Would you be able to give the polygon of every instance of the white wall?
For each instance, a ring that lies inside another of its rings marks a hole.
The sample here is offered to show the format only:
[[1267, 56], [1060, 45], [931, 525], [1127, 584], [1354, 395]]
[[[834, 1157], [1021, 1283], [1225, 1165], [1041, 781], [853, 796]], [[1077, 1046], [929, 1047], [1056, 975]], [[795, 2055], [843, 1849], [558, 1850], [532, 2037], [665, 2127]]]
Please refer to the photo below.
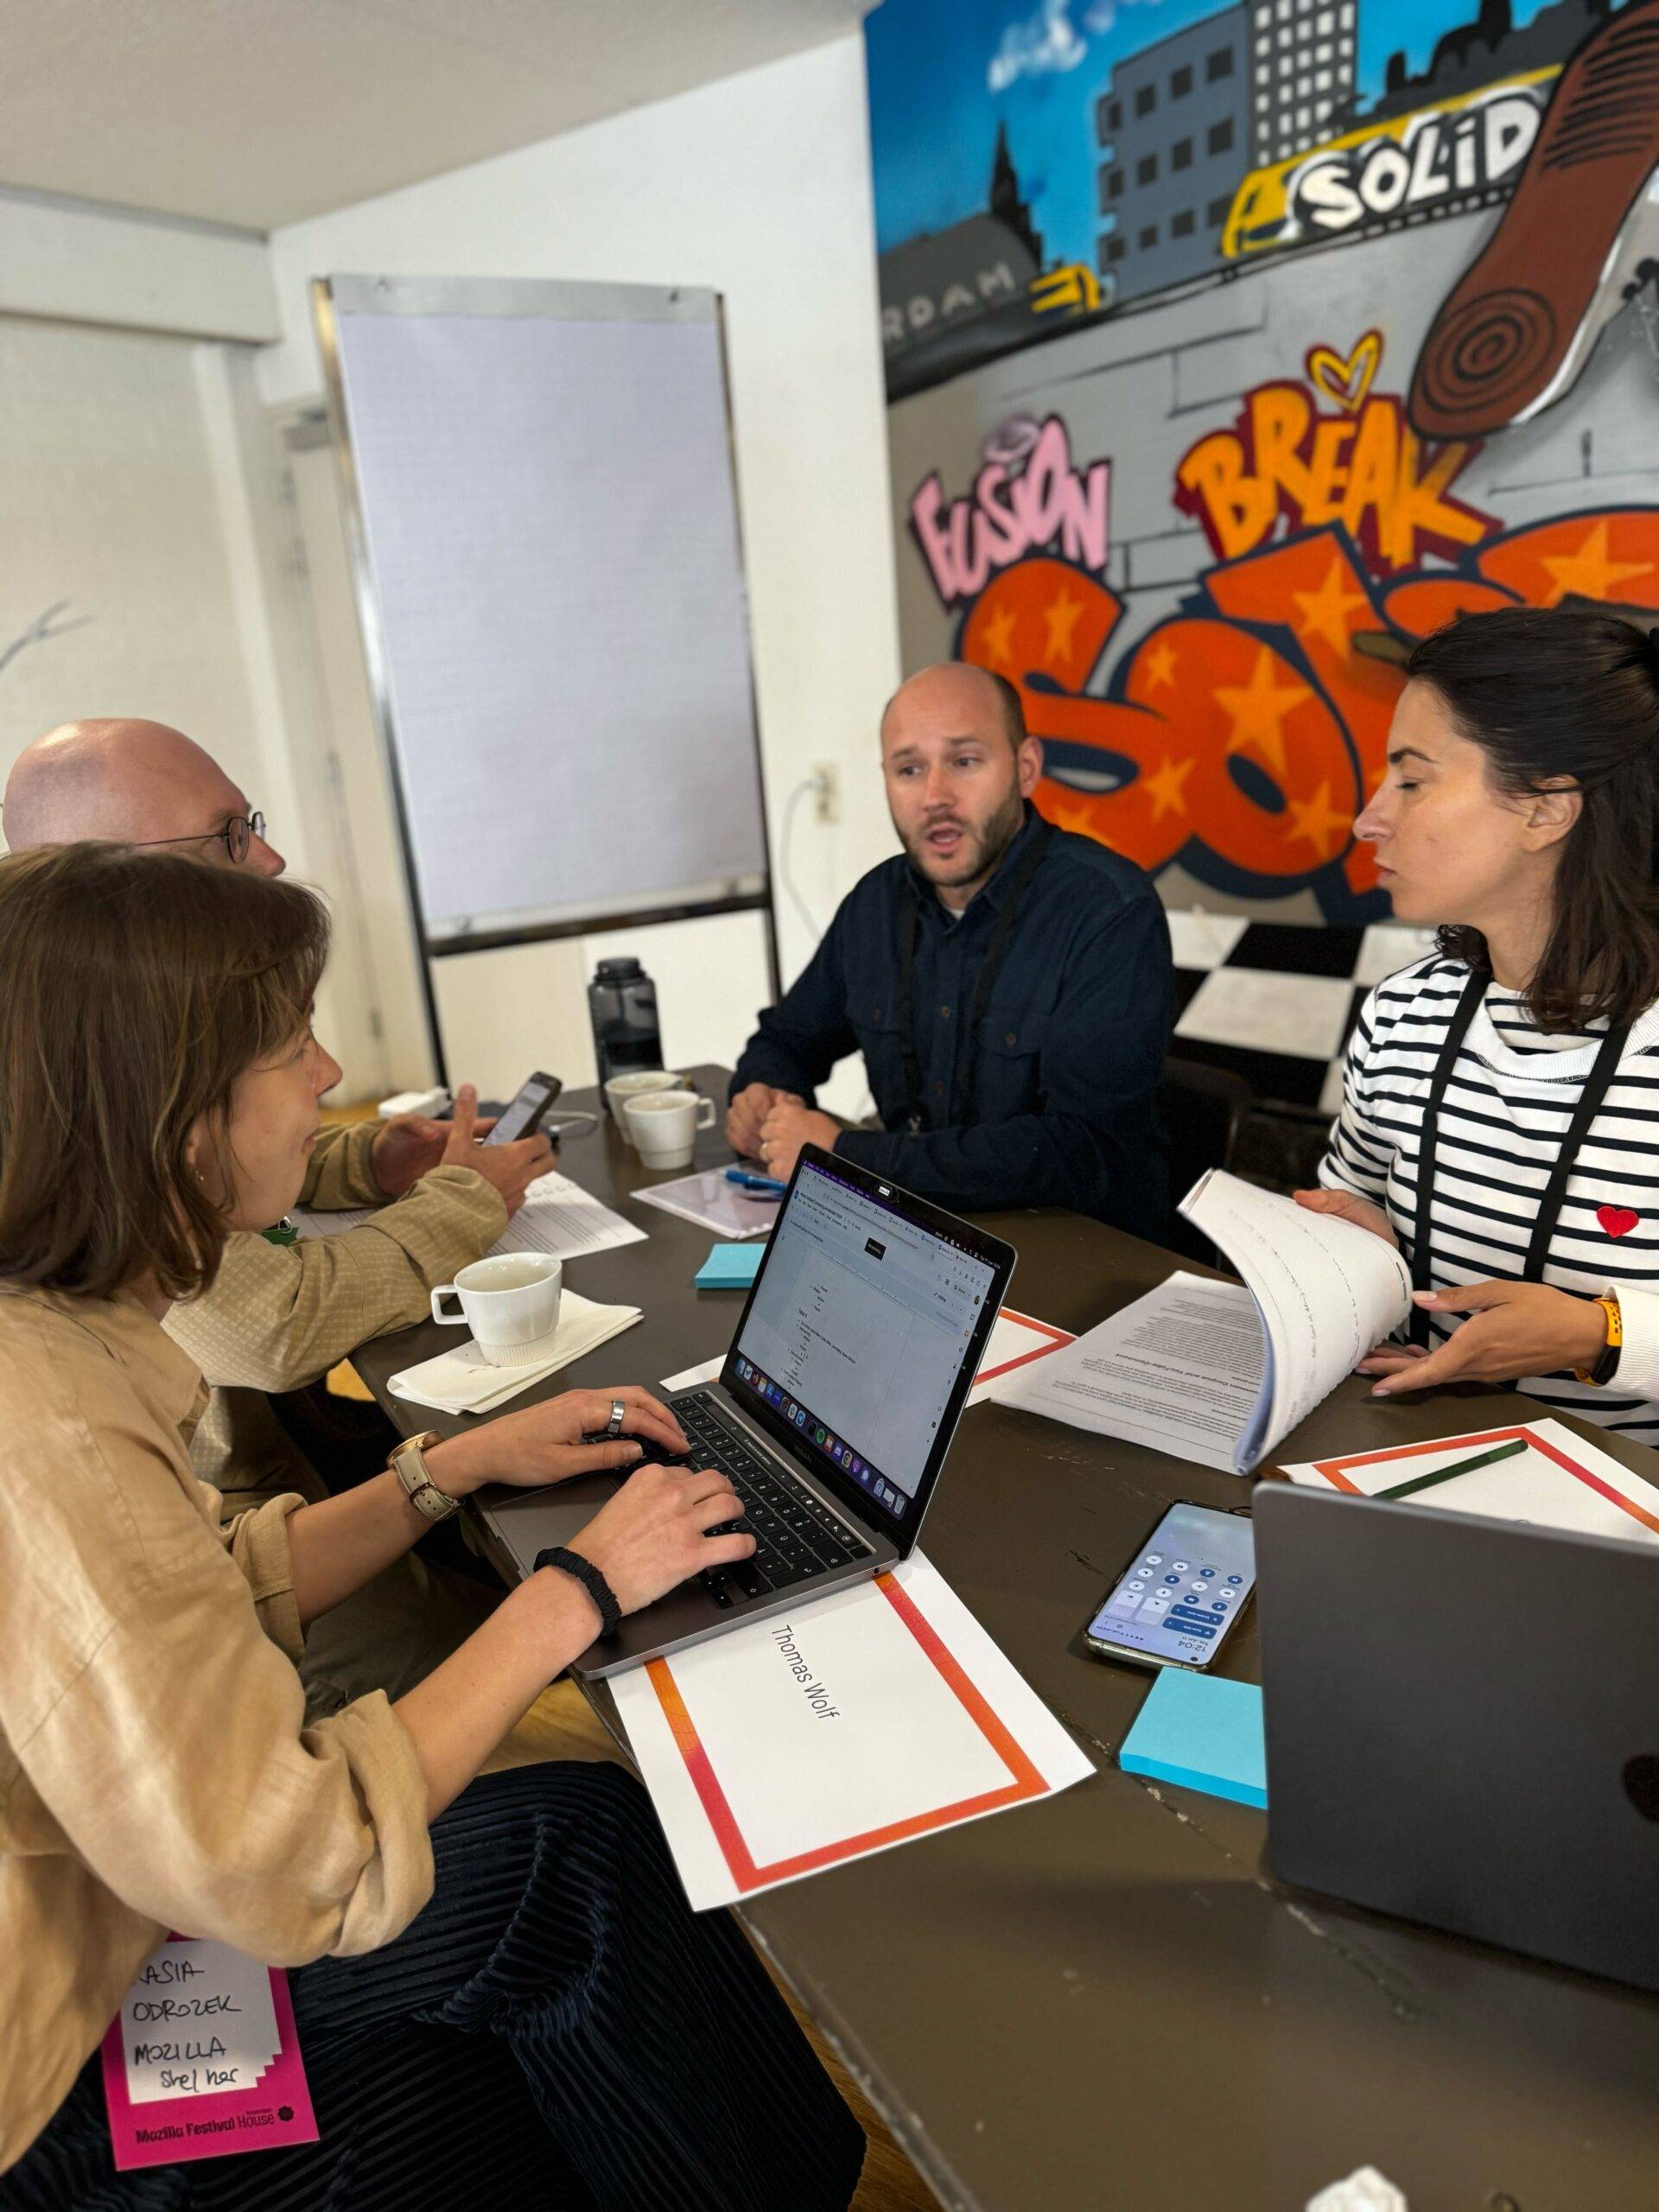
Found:
[[[313, 276], [336, 272], [525, 276], [704, 284], [725, 293], [765, 776], [775, 840], [787, 793], [820, 760], [840, 768], [842, 821], [822, 827], [798, 810], [793, 874], [821, 924], [858, 874], [893, 847], [874, 765], [880, 705], [897, 681], [898, 658], [861, 35], [846, 39], [558, 138], [275, 233], [270, 243], [284, 337], [259, 357], [260, 390], [273, 408], [321, 391], [307, 290]], [[467, 1057], [451, 1071], [510, 1091], [538, 1052], [574, 1082], [590, 1067], [582, 993], [593, 948], [575, 944], [439, 963], [441, 990]], [[760, 988], [754, 927], [741, 918], [690, 936], [672, 956], [651, 931], [639, 948], [659, 979], [671, 1058], [730, 1058], [750, 1024]], [[779, 901], [785, 976], [801, 966], [810, 943], [786, 899]], [[618, 893], [626, 893], [626, 824], [618, 836]]]
[[[157, 334], [0, 315], [0, 474], [7, 521], [0, 547], [0, 656], [16, 647], [0, 673], [0, 783], [23, 747], [56, 723], [85, 717], [140, 715], [178, 726], [204, 744], [269, 819], [295, 870], [334, 891], [339, 876], [319, 836], [319, 799], [278, 691], [241, 442], [249, 426], [244, 349]], [[353, 937], [348, 930], [320, 1000], [320, 1022], [348, 1042], [346, 1079], [354, 1090], [377, 1088], [381, 1071], [364, 1055], [366, 995], [353, 986]], [[142, 262], [143, 232], [135, 226], [128, 238]], [[29, 635], [59, 602], [44, 636]]]
[[0, 188], [0, 312], [222, 339], [269, 341], [280, 331], [264, 238], [247, 231]]
[[0, 473], [7, 518], [0, 552], [0, 652], [57, 601], [69, 602], [62, 619], [82, 626], [22, 648], [0, 674], [0, 774], [28, 741], [61, 720], [137, 714], [178, 724], [219, 751], [228, 772], [257, 799], [263, 763], [252, 731], [252, 704], [242, 655], [213, 462], [203, 419], [194, 343], [171, 337], [0, 317]]

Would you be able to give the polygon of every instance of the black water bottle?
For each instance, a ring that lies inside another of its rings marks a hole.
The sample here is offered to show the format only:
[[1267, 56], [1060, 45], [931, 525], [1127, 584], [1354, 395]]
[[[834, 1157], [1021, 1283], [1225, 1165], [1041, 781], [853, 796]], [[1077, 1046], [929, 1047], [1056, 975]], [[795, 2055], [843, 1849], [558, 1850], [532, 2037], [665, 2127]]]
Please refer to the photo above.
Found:
[[601, 960], [588, 993], [600, 1085], [617, 1075], [636, 1070], [664, 1066], [655, 985], [635, 957]]

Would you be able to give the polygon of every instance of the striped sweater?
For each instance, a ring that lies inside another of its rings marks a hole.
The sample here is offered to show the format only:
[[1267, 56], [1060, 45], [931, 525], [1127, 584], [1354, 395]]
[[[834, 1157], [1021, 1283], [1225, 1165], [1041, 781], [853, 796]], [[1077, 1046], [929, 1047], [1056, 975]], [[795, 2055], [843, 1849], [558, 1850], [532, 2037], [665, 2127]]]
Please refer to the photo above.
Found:
[[[1605, 1025], [1554, 1035], [1538, 1032], [1515, 995], [1491, 985], [1470, 1027], [1440, 1104], [1430, 1229], [1430, 1282], [1434, 1288], [1522, 1276], [1533, 1224]], [[1618, 1373], [1606, 1389], [1577, 1383], [1569, 1372], [1523, 1379], [1516, 1386], [1554, 1408], [1569, 1411], [1649, 1444], [1659, 1444], [1659, 1006], [1636, 1020], [1615, 1077], [1572, 1170], [1542, 1275], [1548, 1284], [1593, 1294], [1618, 1287], [1625, 1330]], [[1365, 1001], [1347, 1051], [1343, 1103], [1319, 1179], [1383, 1205], [1406, 1250], [1414, 1236], [1422, 1117], [1433, 1072], [1468, 977], [1465, 964], [1435, 954], [1382, 981]], [[1461, 1317], [1431, 1315], [1431, 1344], [1445, 1339]]]

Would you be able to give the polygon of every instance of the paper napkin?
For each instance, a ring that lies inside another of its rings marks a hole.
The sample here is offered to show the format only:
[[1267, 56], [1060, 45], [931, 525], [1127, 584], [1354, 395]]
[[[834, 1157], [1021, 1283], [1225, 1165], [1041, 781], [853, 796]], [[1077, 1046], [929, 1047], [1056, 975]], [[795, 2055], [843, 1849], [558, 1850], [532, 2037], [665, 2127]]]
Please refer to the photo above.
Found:
[[392, 1376], [386, 1385], [391, 1394], [407, 1402], [454, 1413], [486, 1411], [623, 1332], [643, 1319], [641, 1309], [583, 1300], [566, 1287], [562, 1294], [558, 1324], [550, 1353], [545, 1360], [532, 1365], [503, 1368], [486, 1361], [474, 1341], [467, 1338], [457, 1347]]

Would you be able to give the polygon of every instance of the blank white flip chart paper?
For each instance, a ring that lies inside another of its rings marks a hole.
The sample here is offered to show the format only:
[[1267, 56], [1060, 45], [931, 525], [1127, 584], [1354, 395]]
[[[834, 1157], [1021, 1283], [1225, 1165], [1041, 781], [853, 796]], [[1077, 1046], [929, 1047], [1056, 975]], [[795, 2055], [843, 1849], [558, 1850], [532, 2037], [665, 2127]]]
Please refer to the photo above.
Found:
[[[636, 287], [434, 283], [342, 277], [331, 279], [339, 370], [386, 702], [425, 930], [431, 941], [759, 890], [766, 866], [747, 624], [717, 301], [711, 293]], [[450, 296], [474, 300], [480, 311], [438, 311]]]

